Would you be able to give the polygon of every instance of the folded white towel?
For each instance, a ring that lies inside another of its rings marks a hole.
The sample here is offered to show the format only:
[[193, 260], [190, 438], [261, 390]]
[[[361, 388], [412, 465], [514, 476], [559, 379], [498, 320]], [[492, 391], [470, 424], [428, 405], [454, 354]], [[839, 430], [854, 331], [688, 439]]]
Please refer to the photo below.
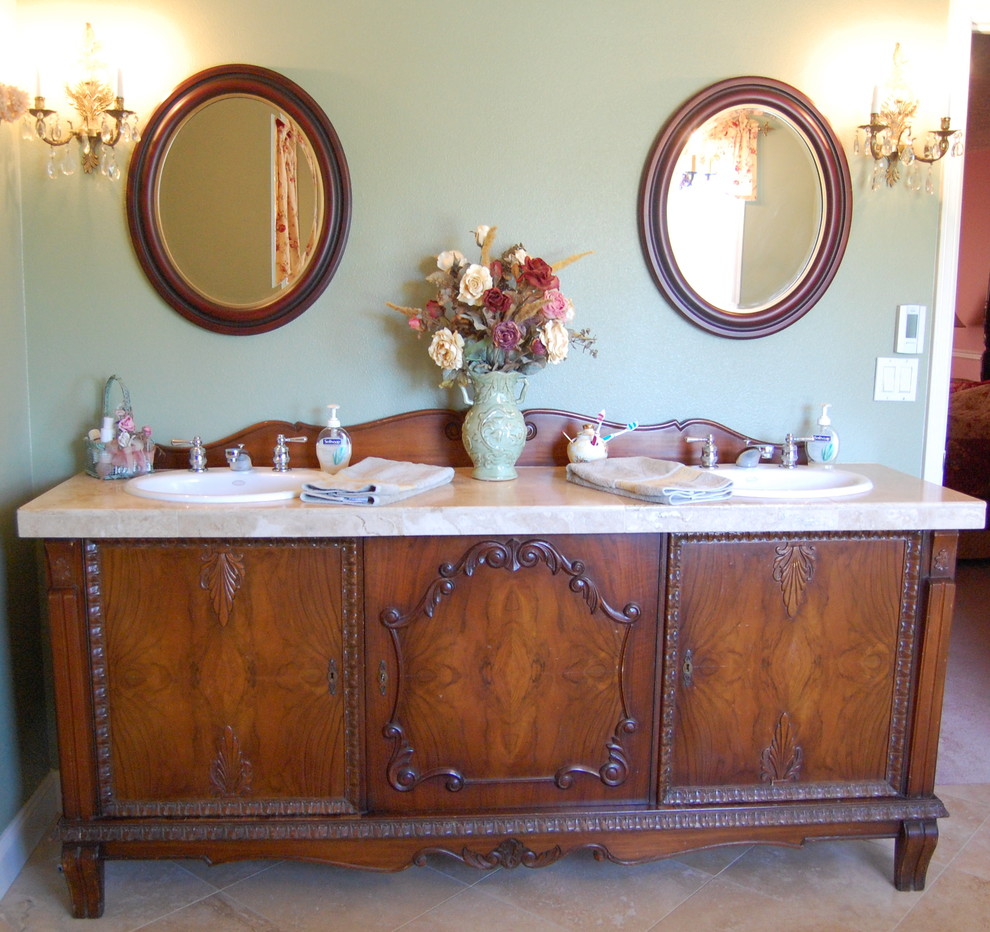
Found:
[[732, 480], [720, 476], [716, 470], [706, 470], [675, 462], [637, 456], [616, 458], [584, 463], [570, 463], [567, 467], [567, 479], [579, 485], [652, 502], [675, 505], [727, 499], [732, 493]]
[[440, 486], [452, 481], [455, 472], [452, 468], [416, 463], [396, 461], [375, 457], [368, 457], [355, 464], [347, 467], [327, 478], [327, 483], [307, 483], [303, 485], [300, 497], [302, 501], [353, 505], [386, 504], [400, 500]]

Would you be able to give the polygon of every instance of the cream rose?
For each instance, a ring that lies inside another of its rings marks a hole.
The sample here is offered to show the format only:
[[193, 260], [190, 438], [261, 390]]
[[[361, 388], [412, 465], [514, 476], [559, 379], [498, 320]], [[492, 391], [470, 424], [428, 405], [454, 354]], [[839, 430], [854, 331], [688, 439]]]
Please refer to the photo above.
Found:
[[484, 266], [472, 264], [465, 271], [460, 280], [458, 299], [471, 306], [476, 306], [481, 303], [484, 293], [494, 286], [490, 270]]
[[462, 366], [464, 341], [461, 335], [446, 328], [442, 328], [435, 333], [428, 351], [431, 358], [439, 368], [446, 370], [458, 369]]
[[569, 347], [569, 334], [567, 328], [560, 320], [552, 319], [543, 324], [539, 329], [540, 338], [547, 351], [548, 362], [555, 364], [566, 359]]
[[448, 250], [439, 254], [437, 258], [437, 267], [443, 271], [448, 271], [456, 264], [463, 261], [464, 257], [458, 250]]
[[478, 225], [473, 232], [476, 242], [479, 247], [483, 245], [486, 238], [491, 228], [490, 226], [484, 225]]

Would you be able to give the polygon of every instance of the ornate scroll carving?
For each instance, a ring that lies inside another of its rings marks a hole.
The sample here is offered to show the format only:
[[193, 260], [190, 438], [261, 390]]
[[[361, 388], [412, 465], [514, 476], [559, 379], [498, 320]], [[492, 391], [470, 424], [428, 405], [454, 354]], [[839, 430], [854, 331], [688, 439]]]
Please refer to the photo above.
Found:
[[608, 759], [597, 771], [590, 767], [582, 765], [574, 765], [559, 769], [555, 776], [555, 784], [563, 790], [572, 786], [575, 772], [598, 776], [605, 785], [614, 787], [620, 785], [626, 780], [628, 773], [628, 760], [620, 739], [622, 734], [633, 734], [637, 729], [638, 723], [631, 719], [625, 719], [619, 723], [613, 736], [606, 746], [609, 753]]
[[814, 574], [816, 553], [814, 546], [805, 543], [795, 542], [782, 544], [775, 549], [776, 556], [773, 565], [773, 579], [780, 584], [785, 606], [789, 617], [794, 617], [803, 598], [804, 593]]
[[463, 788], [465, 781], [463, 775], [454, 768], [435, 768], [423, 774], [411, 763], [414, 752], [406, 737], [402, 726], [395, 722], [388, 722], [383, 729], [383, 737], [394, 741], [394, 749], [389, 761], [387, 773], [389, 784], [396, 790], [404, 792], [412, 789], [425, 780], [440, 777], [447, 777], [445, 784], [447, 791], [456, 792]]
[[462, 849], [461, 856], [465, 864], [480, 869], [491, 869], [497, 867], [512, 869], [522, 866], [530, 868], [538, 868], [547, 866], [559, 860], [563, 853], [559, 845], [538, 854], [515, 838], [509, 838], [502, 842], [487, 854], [472, 851], [466, 847]]
[[244, 566], [243, 555], [235, 554], [230, 547], [220, 546], [207, 551], [203, 557], [205, 564], [202, 569], [200, 577], [200, 586], [210, 593], [212, 606], [222, 627], [226, 626], [232, 610], [234, 597], [242, 585], [244, 577]]
[[214, 795], [222, 797], [233, 797], [251, 795], [252, 765], [241, 753], [238, 740], [231, 726], [227, 725], [217, 743], [218, 753], [210, 767], [210, 781], [213, 788]]
[[[579, 685], [587, 680], [604, 678], [602, 685], [596, 682], [595, 689], [613, 687], [620, 717], [610, 736], [604, 728], [601, 746], [605, 755], [590, 762], [565, 758], [535, 774], [516, 773], [510, 778], [515, 782], [550, 783], [563, 790], [572, 787], [578, 774], [594, 777], [610, 788], [625, 784], [630, 772], [626, 736], [636, 733], [640, 723], [628, 712], [622, 681], [625, 654], [630, 631], [643, 610], [633, 601], [618, 610], [605, 601], [597, 582], [588, 577], [584, 562], [567, 558], [548, 540], [504, 541], [482, 540], [470, 546], [458, 561], [441, 563], [433, 580], [426, 587], [418, 602], [408, 612], [393, 606], [382, 611], [378, 617], [391, 634], [400, 670], [396, 673], [397, 693], [390, 718], [383, 728], [383, 737], [393, 743], [386, 769], [389, 786], [404, 793], [431, 779], [442, 779], [448, 791], [456, 792], [468, 785], [498, 782], [501, 778], [469, 777], [463, 764], [444, 766], [431, 758], [431, 765], [417, 766], [419, 755], [403, 713], [402, 640], [417, 617], [433, 619], [442, 603], [453, 593], [460, 577], [472, 577], [481, 567], [512, 572], [540, 567], [569, 578], [567, 588], [582, 599], [591, 615], [604, 616], [622, 626], [612, 649], [617, 649], [614, 671], [603, 665], [601, 655], [574, 650], [554, 675]], [[529, 681], [533, 689], [543, 675], [547, 659], [536, 644], [526, 646], [513, 641], [520, 654], [504, 659], [504, 666], [519, 670], [531, 663], [533, 674]], [[493, 688], [491, 656], [479, 665], [481, 681]], [[431, 665], [420, 656], [418, 663], [426, 663], [431, 676], [445, 678], [450, 670], [441, 663]], [[379, 663], [378, 689], [386, 696], [385, 661]], [[526, 736], [521, 731], [512, 739], [519, 742]], [[495, 695], [496, 703], [506, 698]]]
[[504, 543], [492, 540], [482, 541], [472, 546], [456, 564], [444, 563], [439, 567], [438, 576], [429, 586], [418, 604], [409, 612], [402, 615], [396, 607], [383, 611], [380, 617], [383, 624], [391, 629], [401, 628], [420, 613], [432, 618], [436, 609], [455, 589], [455, 578], [462, 575], [470, 577], [482, 566], [515, 572], [523, 568], [532, 568], [543, 563], [553, 575], [563, 572], [571, 577], [569, 588], [584, 599], [591, 613], [601, 610], [610, 620], [624, 624], [633, 624], [640, 617], [640, 606], [630, 602], [620, 611], [609, 605], [600, 594], [597, 584], [585, 575], [585, 567], [582, 562], [569, 560], [548, 542], [539, 540], [520, 541], [512, 538]]
[[803, 749], [796, 745], [788, 714], [784, 712], [778, 719], [770, 745], [763, 750], [761, 757], [761, 781], [772, 785], [782, 782], [796, 782], [800, 777], [800, 773], [803, 762]]

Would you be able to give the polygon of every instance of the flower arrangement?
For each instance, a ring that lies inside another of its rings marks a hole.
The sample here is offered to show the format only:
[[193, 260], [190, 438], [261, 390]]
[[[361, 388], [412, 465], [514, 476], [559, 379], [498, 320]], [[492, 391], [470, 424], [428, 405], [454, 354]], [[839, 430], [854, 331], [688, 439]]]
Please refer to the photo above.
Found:
[[587, 329], [575, 330], [568, 327], [575, 314], [570, 300], [561, 293], [556, 272], [589, 253], [581, 253], [552, 265], [529, 255], [521, 244], [513, 245], [498, 258], [491, 258], [496, 227], [479, 226], [472, 232], [481, 251], [480, 263], [471, 263], [457, 250], [442, 251], [437, 258], [437, 270], [426, 277], [437, 289], [437, 296], [420, 309], [387, 304], [407, 316], [409, 327], [419, 335], [432, 334], [428, 354], [443, 372], [442, 387], [468, 383], [468, 375], [494, 371], [529, 373], [564, 360], [572, 343], [596, 356], [593, 337]]
[[0, 84], [0, 121], [14, 122], [28, 110], [29, 102], [27, 93], [16, 86]]

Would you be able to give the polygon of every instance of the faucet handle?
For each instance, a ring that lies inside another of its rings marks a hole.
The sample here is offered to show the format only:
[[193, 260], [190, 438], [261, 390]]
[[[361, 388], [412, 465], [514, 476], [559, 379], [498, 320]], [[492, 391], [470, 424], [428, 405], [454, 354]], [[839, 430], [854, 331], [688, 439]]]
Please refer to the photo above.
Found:
[[701, 468], [716, 468], [718, 464], [718, 459], [719, 451], [713, 434], [709, 433], [706, 437], [685, 437], [685, 441], [689, 443], [702, 443], [701, 464]]
[[798, 445], [805, 443], [815, 438], [811, 437], [796, 437], [791, 433], [787, 433], [783, 444], [781, 447], [782, 452], [781, 457], [781, 466], [785, 468], [794, 468], [798, 463]]
[[189, 470], [198, 473], [205, 472], [208, 468], [206, 464], [206, 452], [199, 435], [195, 435], [192, 440], [182, 440], [172, 439], [172, 445], [181, 447], [190, 446], [189, 461]]
[[290, 470], [289, 463], [288, 443], [300, 443], [308, 441], [308, 437], [303, 436], [287, 438], [282, 434], [278, 434], [273, 456], [273, 471], [280, 472], [285, 472]]

